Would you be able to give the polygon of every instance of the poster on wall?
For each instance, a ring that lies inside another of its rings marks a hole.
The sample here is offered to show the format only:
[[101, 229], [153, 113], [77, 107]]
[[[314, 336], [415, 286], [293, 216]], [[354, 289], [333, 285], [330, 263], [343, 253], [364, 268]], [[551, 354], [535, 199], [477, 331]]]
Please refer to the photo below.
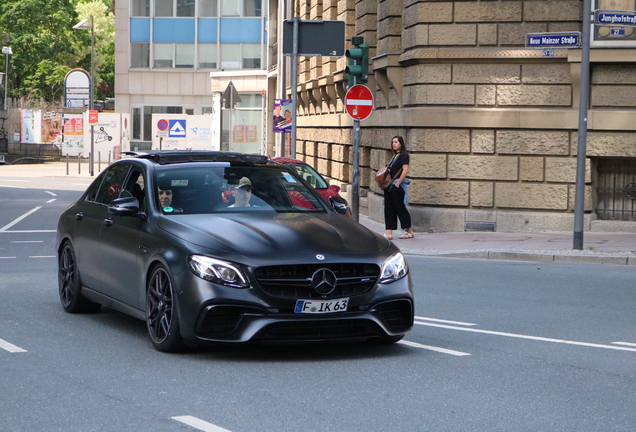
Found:
[[272, 124], [273, 124], [273, 132], [282, 132], [284, 133], [291, 132], [295, 110], [291, 99], [274, 99], [274, 108]]
[[61, 145], [63, 138], [62, 130], [63, 124], [63, 115], [61, 111], [42, 111], [41, 130], [41, 143], [50, 144], [56, 144]]
[[63, 136], [62, 155], [79, 155], [83, 154], [84, 148], [84, 118], [82, 114], [64, 114], [63, 123]]
[[40, 114], [40, 110], [36, 110], [20, 109], [21, 119], [21, 137], [20, 142], [25, 143], [34, 144], [40, 142], [40, 136], [41, 132], [39, 128], [40, 122], [39, 118], [36, 122], [36, 119]]
[[91, 126], [93, 129], [93, 141], [92, 146], [95, 153], [94, 160], [97, 162], [105, 162], [114, 160], [120, 149], [121, 129], [122, 123], [120, 114], [114, 113], [99, 113], [97, 123], [88, 124], [88, 112], [84, 113], [84, 123], [86, 126], [84, 132], [84, 147], [83, 156], [87, 157], [91, 150]]

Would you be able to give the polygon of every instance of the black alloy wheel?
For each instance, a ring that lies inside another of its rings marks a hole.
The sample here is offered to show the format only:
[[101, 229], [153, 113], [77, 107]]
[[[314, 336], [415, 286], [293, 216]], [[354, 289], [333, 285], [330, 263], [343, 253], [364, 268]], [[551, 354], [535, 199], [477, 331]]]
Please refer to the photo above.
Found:
[[147, 287], [146, 316], [147, 329], [151, 340], [156, 349], [163, 352], [173, 352], [180, 351], [184, 346], [180, 333], [178, 311], [176, 307], [173, 286], [171, 279], [166, 269], [159, 264], [153, 271]]
[[65, 243], [59, 256], [58, 267], [58, 284], [60, 300], [63, 307], [68, 313], [88, 313], [98, 311], [102, 306], [85, 298], [81, 293], [81, 283], [75, 253], [69, 242]]

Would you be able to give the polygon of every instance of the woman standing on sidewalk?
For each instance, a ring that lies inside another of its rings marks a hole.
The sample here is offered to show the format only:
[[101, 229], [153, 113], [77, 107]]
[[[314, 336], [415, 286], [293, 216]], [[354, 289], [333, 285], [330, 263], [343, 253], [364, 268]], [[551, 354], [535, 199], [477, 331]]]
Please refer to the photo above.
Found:
[[392, 137], [391, 145], [394, 155], [388, 165], [393, 179], [392, 183], [388, 188], [384, 190], [384, 196], [385, 200], [384, 205], [385, 227], [386, 231], [385, 236], [388, 240], [393, 240], [393, 230], [397, 230], [397, 223], [399, 217], [400, 224], [405, 233], [398, 238], [403, 239], [409, 239], [414, 237], [414, 233], [411, 226], [411, 217], [406, 207], [407, 197], [407, 186], [411, 182], [406, 178], [409, 172], [409, 157], [403, 137], [399, 136]]

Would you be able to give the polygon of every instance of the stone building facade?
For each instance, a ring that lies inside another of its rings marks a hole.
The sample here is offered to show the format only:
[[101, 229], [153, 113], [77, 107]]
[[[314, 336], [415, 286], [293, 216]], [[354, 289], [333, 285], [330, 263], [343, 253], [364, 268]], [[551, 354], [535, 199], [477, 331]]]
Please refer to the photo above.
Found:
[[[376, 0], [314, 0], [296, 2], [295, 12], [302, 19], [344, 20], [347, 24], [347, 39], [361, 35], [371, 48], [370, 86], [375, 96], [375, 112], [362, 123], [361, 176], [362, 194], [361, 211], [376, 220], [383, 221], [383, 198], [373, 179], [373, 173], [388, 161], [391, 136], [404, 135], [411, 158], [409, 202], [415, 228], [421, 231], [495, 230], [512, 232], [551, 231], [572, 231], [573, 225], [581, 66], [581, 49], [559, 49], [549, 58], [541, 50], [525, 49], [526, 33], [582, 31], [583, 0], [470, 0], [466, 1]], [[636, 47], [620, 41], [591, 48], [591, 86], [588, 125], [585, 191], [585, 230], [636, 231]], [[352, 121], [344, 111], [343, 102], [346, 87], [345, 58], [301, 57], [299, 63], [297, 157], [315, 166], [320, 172], [345, 186], [352, 180]]]

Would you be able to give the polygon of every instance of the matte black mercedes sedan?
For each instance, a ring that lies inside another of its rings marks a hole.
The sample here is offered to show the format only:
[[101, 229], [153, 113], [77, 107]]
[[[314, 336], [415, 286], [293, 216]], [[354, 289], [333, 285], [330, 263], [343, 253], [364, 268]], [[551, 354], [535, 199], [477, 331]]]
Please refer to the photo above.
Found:
[[95, 312], [103, 305], [145, 320], [151, 342], [159, 351], [177, 351], [186, 345], [229, 342], [297, 342], [374, 340], [382, 342], [398, 342], [413, 325], [414, 308], [408, 263], [394, 244], [341, 214], [349, 209], [335, 196], [328, 202], [300, 177], [282, 165], [267, 160], [266, 156], [221, 152], [189, 151], [153, 151], [133, 154], [108, 166], [93, 182], [85, 193], [59, 217], [57, 239], [59, 297], [66, 312]]

